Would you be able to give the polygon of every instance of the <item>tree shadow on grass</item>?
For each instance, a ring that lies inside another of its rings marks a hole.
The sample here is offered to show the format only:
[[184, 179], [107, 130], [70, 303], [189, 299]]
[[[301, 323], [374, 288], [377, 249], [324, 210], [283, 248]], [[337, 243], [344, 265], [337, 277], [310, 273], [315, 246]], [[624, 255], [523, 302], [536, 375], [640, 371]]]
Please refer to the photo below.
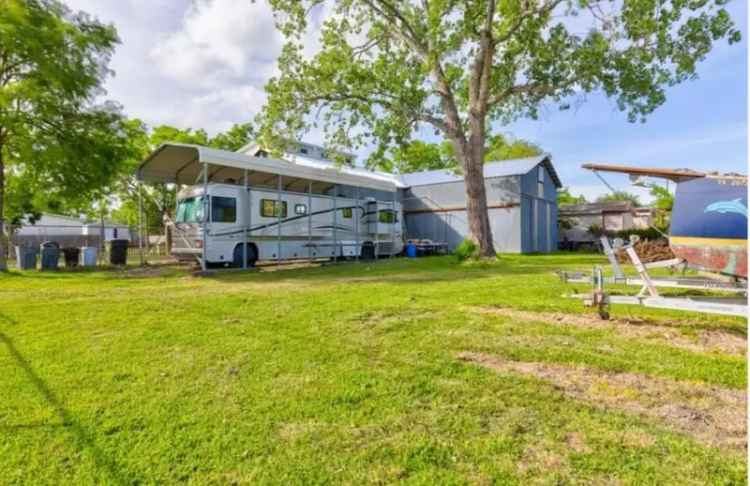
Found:
[[[54, 410], [62, 422], [61, 425], [72, 434], [75, 444], [81, 451], [88, 452], [93, 459], [98, 469], [104, 472], [108, 477], [108, 483], [113, 484], [124, 485], [140, 482], [140, 479], [129, 473], [124, 473], [112, 457], [107, 456], [105, 452], [97, 446], [92, 433], [83, 426], [70, 411], [66, 409], [62, 402], [34, 370], [28, 360], [18, 351], [13, 342], [7, 335], [0, 331], [0, 340], [7, 348], [10, 354], [39, 393]], [[24, 428], [23, 424], [19, 426], [10, 426], [16, 428]], [[10, 318], [3, 316], [5, 320], [13, 322]], [[29, 424], [26, 428], [32, 428]]]

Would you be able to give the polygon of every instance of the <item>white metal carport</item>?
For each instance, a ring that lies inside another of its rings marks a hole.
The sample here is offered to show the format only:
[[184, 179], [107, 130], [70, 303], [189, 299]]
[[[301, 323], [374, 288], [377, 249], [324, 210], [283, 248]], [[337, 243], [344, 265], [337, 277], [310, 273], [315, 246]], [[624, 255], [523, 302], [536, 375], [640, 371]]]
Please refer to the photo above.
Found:
[[[195, 185], [202, 184], [206, 194], [209, 182], [241, 181], [247, 191], [253, 186], [270, 187], [272, 181], [277, 181], [276, 189], [279, 199], [282, 190], [312, 193], [313, 183], [321, 189], [342, 185], [366, 188], [393, 193], [393, 204], [395, 208], [396, 191], [404, 185], [394, 176], [351, 167], [317, 163], [303, 159], [293, 162], [271, 158], [250, 156], [246, 154], [216, 149], [192, 144], [168, 143], [161, 145], [140, 164], [136, 172], [136, 178], [141, 183], [173, 183], [179, 185]], [[201, 267], [206, 271], [206, 237], [207, 225], [204, 221], [202, 227], [204, 243], [202, 250]], [[287, 183], [282, 186], [282, 179], [286, 179]], [[208, 208], [204, 208], [204, 214], [208, 214]], [[243, 258], [243, 268], [247, 259]]]

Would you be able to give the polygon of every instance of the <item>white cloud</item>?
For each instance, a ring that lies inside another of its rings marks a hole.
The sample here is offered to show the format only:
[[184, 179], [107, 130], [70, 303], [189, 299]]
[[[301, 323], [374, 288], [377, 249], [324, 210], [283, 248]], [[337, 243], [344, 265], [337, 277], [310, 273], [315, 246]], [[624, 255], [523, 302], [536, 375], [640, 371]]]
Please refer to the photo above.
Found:
[[106, 82], [107, 97], [122, 103], [127, 116], [140, 118], [150, 125], [168, 124], [183, 128], [203, 128], [213, 134], [234, 124], [251, 120], [265, 101], [264, 85], [276, 69], [276, 61], [283, 39], [276, 31], [271, 12], [266, 3], [247, 0], [113, 0], [66, 0], [71, 9], [87, 11], [104, 22], [114, 24], [121, 39], [110, 65], [116, 74]]
[[163, 75], [178, 83], [209, 88], [219, 83], [244, 82], [263, 83], [273, 71], [276, 60], [284, 39], [276, 30], [270, 8], [263, 2], [251, 2], [247, 0], [198, 0], [185, 13], [179, 30], [163, 36], [150, 51], [149, 55]]

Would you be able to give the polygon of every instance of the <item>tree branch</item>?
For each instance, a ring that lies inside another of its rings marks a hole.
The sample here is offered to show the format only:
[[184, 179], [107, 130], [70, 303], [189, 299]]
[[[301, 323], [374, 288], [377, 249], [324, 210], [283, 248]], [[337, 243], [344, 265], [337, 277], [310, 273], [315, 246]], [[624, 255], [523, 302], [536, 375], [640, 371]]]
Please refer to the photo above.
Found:
[[545, 96], [554, 93], [555, 87], [550, 85], [532, 84], [525, 84], [521, 85], [517, 85], [509, 88], [495, 96], [491, 97], [488, 101], [488, 107], [494, 106], [502, 102], [511, 96], [519, 94], [528, 94], [536, 96]]
[[[354, 100], [367, 104], [375, 104], [394, 112], [401, 112], [414, 122], [421, 121], [432, 125], [445, 133], [449, 132], [446, 122], [428, 112], [409, 110], [394, 97], [390, 101], [381, 97], [368, 96], [355, 93], [329, 93], [319, 95], [304, 97], [302, 101], [311, 105], [323, 102], [344, 102]], [[387, 96], [384, 92], [380, 96]]]

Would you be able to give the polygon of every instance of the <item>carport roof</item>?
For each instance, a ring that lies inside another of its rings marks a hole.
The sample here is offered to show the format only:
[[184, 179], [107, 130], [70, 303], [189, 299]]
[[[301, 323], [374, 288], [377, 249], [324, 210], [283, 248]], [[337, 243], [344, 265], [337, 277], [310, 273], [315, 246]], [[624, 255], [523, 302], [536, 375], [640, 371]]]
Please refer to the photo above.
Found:
[[141, 163], [136, 172], [137, 179], [144, 182], [174, 183], [192, 185], [200, 183], [201, 165], [206, 162], [212, 166], [209, 172], [209, 181], [225, 180], [229, 177], [241, 182], [245, 170], [271, 174], [277, 174], [288, 177], [375, 189], [392, 192], [403, 185], [396, 177], [387, 174], [349, 167], [341, 167], [331, 164], [315, 163], [302, 159], [292, 162], [276, 159], [252, 156], [241, 153], [222, 150], [191, 144], [167, 143], [160, 146]]
[[[493, 162], [489, 162], [484, 165], [484, 175], [485, 179], [519, 175], [523, 175], [531, 171], [539, 164], [544, 164], [550, 175], [553, 181], [558, 188], [563, 186], [551, 162], [549, 153], [533, 157]], [[452, 172], [448, 170], [434, 170], [432, 171], [427, 171], [404, 174], [401, 175], [401, 181], [407, 186], [420, 186], [463, 181], [463, 176]]]

